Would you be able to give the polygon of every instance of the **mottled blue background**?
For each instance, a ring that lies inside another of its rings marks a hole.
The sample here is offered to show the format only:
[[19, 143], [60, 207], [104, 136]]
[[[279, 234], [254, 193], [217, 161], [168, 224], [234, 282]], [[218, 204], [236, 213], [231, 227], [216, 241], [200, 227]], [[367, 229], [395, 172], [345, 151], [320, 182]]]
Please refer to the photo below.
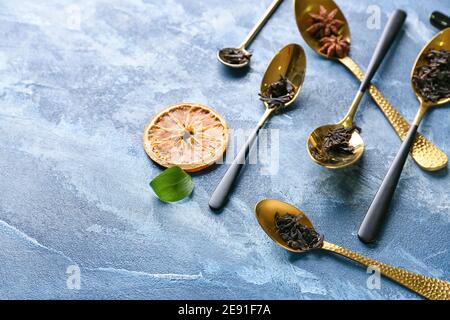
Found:
[[[238, 45], [271, 1], [212, 0], [82, 1], [28, 1], [1, 0], [0, 8], [0, 299], [75, 298], [122, 298], [177, 299], [181, 298], [370, 299], [417, 299], [417, 295], [383, 278], [381, 290], [367, 290], [365, 268], [341, 258], [322, 252], [299, 255], [290, 254], [273, 244], [260, 229], [252, 212], [257, 201], [268, 196], [293, 203], [307, 212], [328, 240], [388, 263], [430, 276], [450, 280], [449, 226], [450, 222], [450, 182], [447, 169], [434, 173], [423, 172], [410, 158], [406, 164], [392, 208], [393, 213], [378, 245], [369, 248], [358, 241], [356, 232], [368, 206], [400, 144], [398, 137], [370, 98], [364, 98], [357, 116], [367, 147], [364, 157], [355, 167], [341, 171], [328, 171], [312, 163], [305, 150], [305, 141], [309, 132], [318, 125], [338, 120], [345, 112], [359, 84], [342, 66], [316, 56], [303, 42], [296, 27], [291, 1], [284, 2], [251, 46], [254, 55], [249, 72], [231, 73], [215, 60], [216, 50], [224, 45]], [[207, 104], [219, 111], [233, 128], [252, 128], [264, 110], [257, 97], [261, 77], [274, 52], [291, 41], [304, 45], [309, 65], [304, 86], [294, 109], [270, 120], [268, 128], [279, 129], [280, 145], [279, 172], [275, 175], [262, 175], [260, 164], [247, 167], [227, 207], [220, 214], [210, 211], [207, 204], [210, 195], [227, 168], [222, 165], [194, 176], [195, 190], [190, 198], [176, 204], [164, 204], [157, 200], [147, 183], [162, 170], [146, 156], [141, 143], [143, 127], [155, 111], [182, 100]], [[437, 31], [428, 22], [429, 13], [437, 9], [449, 13], [446, 1], [393, 1], [376, 1], [382, 12], [382, 25], [397, 6], [409, 12], [405, 30], [374, 80], [386, 96], [408, 120], [412, 120], [418, 106], [409, 84], [410, 69], [419, 50]], [[367, 65], [381, 29], [370, 30], [366, 26], [370, 1], [339, 1], [352, 30], [352, 57], [363, 67]], [[446, 152], [450, 153], [449, 133], [450, 109], [434, 109], [425, 118], [420, 130]], [[67, 267], [76, 264], [81, 268], [81, 290], [67, 290]]]

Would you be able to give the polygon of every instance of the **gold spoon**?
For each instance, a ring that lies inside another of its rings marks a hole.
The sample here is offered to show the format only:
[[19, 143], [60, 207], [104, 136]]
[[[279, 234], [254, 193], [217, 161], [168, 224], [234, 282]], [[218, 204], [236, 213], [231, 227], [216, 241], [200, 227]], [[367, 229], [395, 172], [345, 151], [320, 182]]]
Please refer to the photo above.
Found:
[[[281, 76], [286, 77], [294, 86], [296, 91], [293, 98], [288, 102], [284, 104], [283, 108], [290, 106], [296, 99], [299, 93], [304, 80], [306, 69], [306, 56], [302, 47], [297, 44], [289, 44], [281, 49], [273, 58], [266, 70], [261, 83], [260, 92], [265, 92], [268, 86], [273, 83], [279, 81]], [[266, 108], [264, 113], [253, 132], [252, 132], [244, 145], [239, 152], [215, 190], [209, 201], [209, 206], [213, 209], [219, 209], [223, 206], [236, 178], [245, 162], [250, 150], [256, 139], [260, 130], [272, 114], [280, 108], [270, 108], [267, 102], [263, 102]]]
[[[258, 33], [262, 28], [273, 13], [281, 3], [284, 0], [274, 0], [263, 15], [250, 32], [238, 48], [224, 48], [217, 52], [217, 56], [218, 60], [223, 64], [229, 67], [234, 68], [241, 68], [246, 66], [250, 63], [250, 59], [251, 55], [249, 53], [246, 49]], [[244, 54], [249, 55], [248, 59], [243, 59], [244, 61], [240, 63], [234, 63], [229, 58], [227, 60], [226, 51], [231, 49], [232, 50], [242, 51]]]
[[[353, 119], [360, 102], [373, 77], [401, 28], [406, 18], [406, 13], [401, 10], [396, 10], [391, 16], [386, 26], [374, 52], [368, 67], [367, 72], [353, 101], [347, 113], [343, 119], [336, 124], [328, 124], [315, 129], [309, 136], [307, 142], [307, 149], [310, 156], [313, 161], [320, 165], [330, 169], [338, 169], [347, 167], [359, 160], [363, 153], [364, 149], [364, 143], [358, 131], [354, 129], [349, 144], [353, 150], [352, 152], [338, 152], [331, 154], [324, 155], [323, 145], [327, 134], [331, 130], [342, 128], [349, 128], [353, 126]], [[343, 28], [348, 28], [346, 22]]]
[[[324, 6], [329, 12], [335, 9], [339, 10], [335, 18], [345, 22], [339, 33], [350, 43], [350, 33], [349, 26], [341, 10], [333, 0], [294, 0], [294, 9], [297, 25], [300, 32], [306, 43], [317, 53], [323, 57], [330, 58], [319, 51], [320, 47], [319, 42], [310, 35], [306, 30], [310, 25], [309, 13], [314, 13], [319, 11], [319, 5]], [[418, 133], [411, 149], [411, 155], [419, 166], [423, 169], [429, 171], [436, 171], [445, 167], [448, 162], [448, 158], [446, 154], [422, 135]], [[375, 86], [372, 83], [368, 89], [372, 97], [402, 141], [406, 138], [410, 125], [396, 109], [392, 106]], [[339, 59], [333, 59], [345, 65], [359, 80], [363, 80], [364, 74], [360, 68], [349, 56]]]
[[[333, 252], [357, 262], [365, 266], [379, 269], [380, 273], [428, 299], [439, 299], [446, 300], [450, 299], [450, 282], [410, 272], [406, 270], [388, 265], [366, 257], [331, 243], [324, 241], [320, 249]], [[300, 223], [306, 227], [314, 229], [313, 225], [304, 212], [289, 204], [278, 200], [266, 199], [257, 203], [255, 210], [256, 217], [261, 227], [274, 242], [286, 250], [296, 253], [303, 253], [310, 250], [295, 250], [288, 246], [281, 238], [276, 229], [275, 220], [275, 214], [277, 213], [282, 216], [288, 213], [294, 215], [301, 216]]]
[[411, 83], [415, 94], [420, 102], [420, 106], [415, 118], [406, 138], [403, 142], [374, 199], [371, 204], [361, 225], [358, 234], [362, 242], [369, 243], [375, 241], [379, 228], [384, 217], [387, 212], [398, 182], [410, 149], [411, 145], [414, 140], [419, 125], [426, 111], [431, 107], [445, 104], [449, 102], [450, 98], [442, 98], [435, 102], [430, 101], [426, 101], [414, 85], [412, 81], [413, 76], [418, 68], [426, 62], [425, 57], [430, 49], [443, 50], [450, 50], [450, 27], [439, 33], [422, 49], [417, 58], [411, 72]]

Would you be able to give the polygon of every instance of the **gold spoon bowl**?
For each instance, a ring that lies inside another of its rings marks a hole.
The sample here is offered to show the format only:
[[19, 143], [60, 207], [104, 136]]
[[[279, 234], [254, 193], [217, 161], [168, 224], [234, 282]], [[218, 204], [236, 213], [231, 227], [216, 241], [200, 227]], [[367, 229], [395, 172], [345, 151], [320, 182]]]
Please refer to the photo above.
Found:
[[426, 55], [430, 49], [441, 50], [450, 50], [450, 28], [446, 28], [440, 32], [422, 49], [417, 58], [411, 72], [411, 83], [413, 90], [421, 105], [420, 109], [427, 109], [433, 106], [439, 106], [450, 102], [450, 97], [446, 98], [442, 98], [435, 102], [427, 102], [417, 89], [413, 83], [412, 79], [418, 68], [426, 63]]
[[234, 63], [228, 59], [225, 53], [228, 50], [233, 50], [242, 51], [246, 54], [250, 54], [249, 53], [245, 48], [223, 48], [217, 52], [217, 59], [223, 64], [231, 68], [236, 68], [236, 69], [245, 67], [246, 66], [250, 63], [250, 58], [246, 59], [241, 63]]
[[[406, 270], [388, 265], [362, 255], [331, 243], [324, 241], [322, 246], [319, 249], [335, 253], [348, 258], [367, 267], [377, 268], [383, 275], [428, 299], [450, 300], [450, 282], [410, 272]], [[275, 216], [277, 213], [282, 216], [288, 214], [300, 216], [299, 223], [309, 228], [314, 228], [312, 223], [304, 212], [285, 202], [272, 199], [266, 199], [257, 203], [255, 210], [256, 217], [260, 225], [267, 235], [278, 245], [286, 250], [295, 253], [304, 253], [311, 250], [306, 250], [294, 249], [288, 246], [281, 238], [277, 231], [275, 223]]]
[[353, 149], [353, 153], [332, 153], [325, 155], [322, 148], [324, 142], [324, 138], [330, 130], [336, 129], [342, 127], [347, 128], [341, 123], [333, 124], [324, 125], [315, 129], [308, 137], [307, 142], [307, 150], [310, 157], [314, 162], [329, 169], [340, 169], [351, 166], [360, 159], [364, 152], [364, 143], [360, 134], [355, 130], [352, 134], [352, 136], [349, 142]]
[[[302, 47], [297, 44], [288, 44], [279, 51], [272, 59], [262, 79], [260, 87], [260, 93], [265, 92], [269, 85], [277, 81], [279, 81], [281, 76], [285, 77], [295, 86], [295, 94], [291, 100], [283, 105], [284, 107], [288, 107], [297, 99], [304, 81], [306, 69], [306, 55]], [[266, 110], [270, 109], [267, 103], [265, 103]], [[271, 111], [275, 111], [272, 107]]]

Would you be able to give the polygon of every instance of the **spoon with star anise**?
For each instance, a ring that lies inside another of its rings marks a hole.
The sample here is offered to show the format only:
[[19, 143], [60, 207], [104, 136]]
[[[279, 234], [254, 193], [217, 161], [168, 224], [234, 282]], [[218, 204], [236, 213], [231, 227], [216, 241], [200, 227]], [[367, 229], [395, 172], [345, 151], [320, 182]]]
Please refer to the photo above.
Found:
[[[333, 0], [294, 0], [294, 8], [297, 25], [301, 35], [310, 48], [324, 58], [341, 63], [358, 79], [362, 81], [364, 77], [364, 73], [350, 55], [350, 45], [351, 41], [349, 25], [343, 13]], [[423, 169], [429, 171], [435, 171], [444, 168], [448, 162], [448, 158], [446, 154], [435, 145], [424, 137], [419, 132], [412, 146], [410, 154], [419, 166]], [[382, 94], [372, 83], [368, 88], [368, 91], [401, 140], [406, 140], [408, 130], [411, 126], [408, 122]]]
[[235, 48], [224, 48], [218, 51], [217, 56], [218, 60], [223, 64], [229, 67], [234, 68], [241, 68], [247, 66], [250, 62], [251, 56], [252, 58], [252, 53], [245, 49], [250, 45], [250, 44], [259, 31], [260, 31], [272, 14], [277, 8], [283, 0], [274, 0], [260, 19], [246, 37], [239, 47]]
[[[359, 133], [360, 130], [353, 124], [353, 119], [361, 100], [373, 77], [403, 24], [407, 14], [401, 10], [397, 10], [391, 16], [376, 47], [364, 78], [345, 117], [336, 124], [330, 124], [322, 126], [316, 129], [309, 135], [307, 143], [308, 153], [313, 161], [322, 166], [332, 169], [344, 168], [353, 164], [362, 156], [364, 149], [364, 143]], [[317, 19], [317, 23], [323, 25], [324, 40], [323, 51], [329, 53], [337, 55], [341, 54], [347, 49], [345, 40], [339, 40], [333, 33], [333, 27], [341, 23], [330, 24], [329, 21], [333, 19], [333, 11], [322, 20]]]

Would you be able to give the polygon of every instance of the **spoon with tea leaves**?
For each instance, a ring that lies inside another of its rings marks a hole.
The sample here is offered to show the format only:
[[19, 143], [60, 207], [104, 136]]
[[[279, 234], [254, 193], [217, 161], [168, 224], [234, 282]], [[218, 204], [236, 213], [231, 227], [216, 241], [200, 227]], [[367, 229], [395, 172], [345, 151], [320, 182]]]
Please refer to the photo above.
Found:
[[[333, 0], [294, 0], [294, 10], [297, 25], [301, 35], [310, 48], [322, 57], [342, 64], [358, 79], [362, 81], [364, 77], [364, 73], [358, 65], [352, 58], [350, 54], [350, 46], [351, 40], [350, 27], [343, 13]], [[419, 166], [423, 169], [429, 171], [434, 171], [439, 170], [447, 166], [448, 160], [447, 155], [434, 144], [418, 133], [411, 149], [411, 155]], [[367, 89], [374, 100], [401, 140], [406, 138], [410, 125], [406, 120], [372, 83]], [[344, 136], [349, 133], [341, 132]]]
[[361, 264], [365, 266], [379, 269], [380, 273], [385, 276], [428, 299], [439, 299], [446, 300], [450, 299], [450, 282], [410, 272], [406, 270], [388, 265], [328, 242], [314, 229], [313, 225], [304, 212], [289, 204], [278, 200], [270, 199], [266, 199], [257, 203], [255, 210], [256, 217], [261, 227], [274, 242], [283, 248], [291, 252], [298, 253], [304, 253], [312, 250], [316, 250], [320, 249], [338, 254]]
[[[355, 97], [347, 113], [343, 119], [336, 124], [328, 124], [315, 129], [309, 136], [307, 142], [307, 149], [310, 156], [313, 161], [320, 165], [330, 169], [337, 169], [347, 167], [353, 164], [362, 156], [364, 149], [364, 143], [359, 133], [359, 128], [354, 125], [353, 119], [361, 100], [373, 77], [403, 24], [407, 14], [401, 10], [397, 10], [391, 16], [386, 26], [374, 52], [365, 76]], [[343, 50], [345, 42], [342, 45], [338, 43], [329, 45], [327, 50]]]
[[242, 167], [245, 163], [251, 148], [256, 140], [259, 132], [271, 115], [293, 104], [299, 93], [304, 80], [306, 69], [306, 56], [302, 47], [297, 44], [289, 44], [284, 47], [275, 55], [267, 68], [262, 80], [260, 88], [260, 98], [263, 102], [265, 106], [265, 111], [258, 123], [256, 128], [252, 131], [250, 135], [227, 170], [223, 178], [217, 186], [210, 199], [209, 206], [213, 209], [218, 209], [222, 208], [232, 187]]
[[218, 60], [223, 64], [229, 67], [234, 68], [241, 68], [247, 66], [250, 62], [252, 54], [248, 51], [246, 49], [274, 12], [283, 0], [274, 0], [263, 15], [250, 32], [238, 48], [224, 48], [218, 51], [217, 56]]
[[419, 101], [420, 106], [412, 125], [395, 158], [371, 204], [361, 225], [358, 234], [361, 241], [367, 243], [374, 242], [382, 221], [387, 212], [409, 152], [411, 145], [415, 138], [418, 127], [426, 111], [433, 106], [442, 106], [450, 101], [450, 28], [447, 28], [436, 35], [420, 52], [412, 69], [411, 78], [412, 87]]

